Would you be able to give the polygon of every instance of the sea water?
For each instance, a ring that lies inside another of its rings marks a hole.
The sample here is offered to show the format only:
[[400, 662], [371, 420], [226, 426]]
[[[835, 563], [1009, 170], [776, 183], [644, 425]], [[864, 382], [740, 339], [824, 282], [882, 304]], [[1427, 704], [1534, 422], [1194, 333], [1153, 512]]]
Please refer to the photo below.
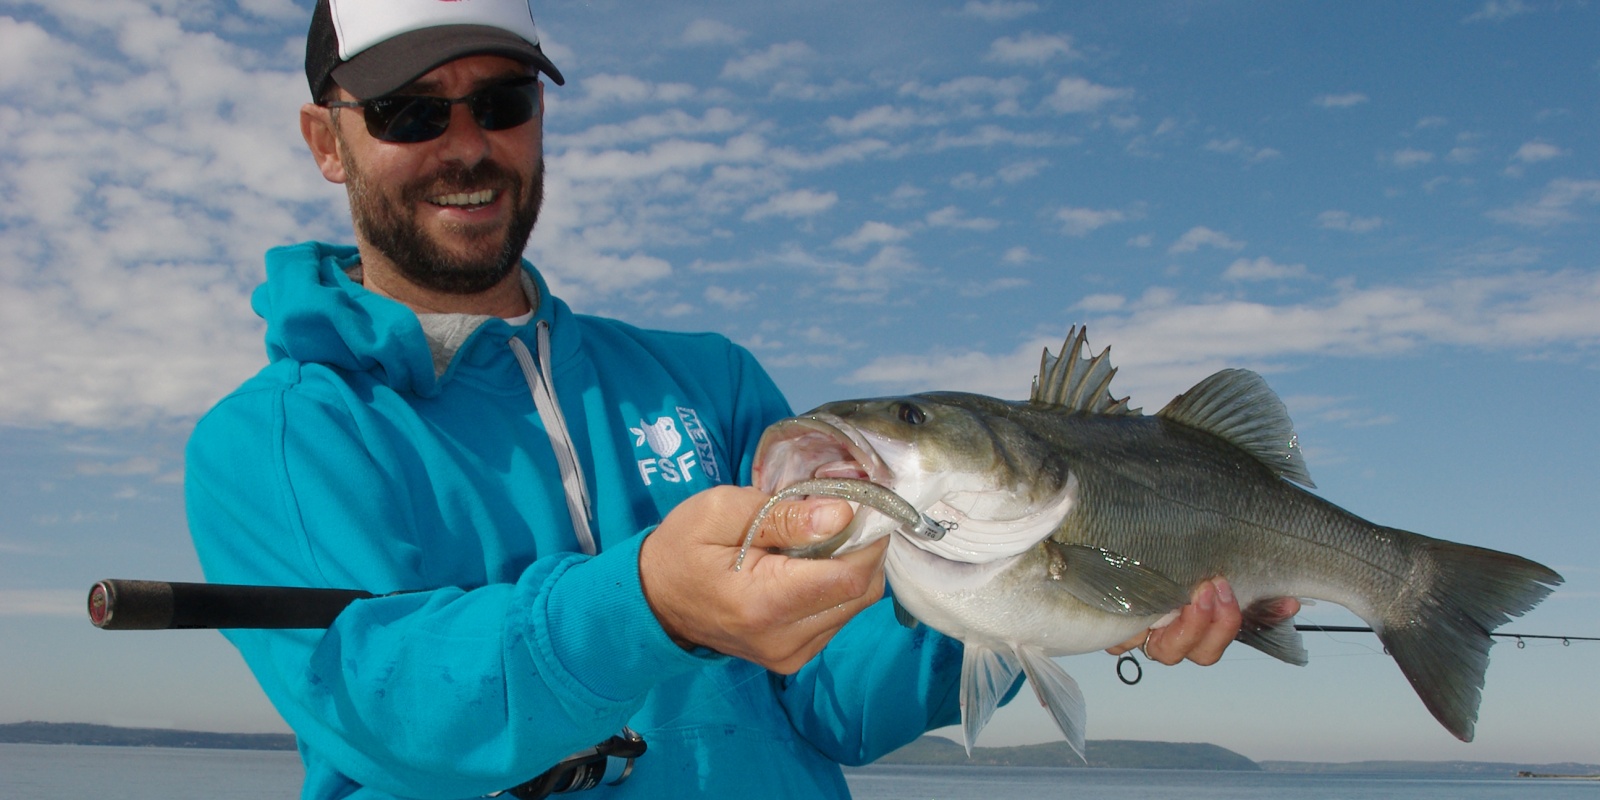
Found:
[[[1600, 781], [1468, 777], [1444, 775], [1346, 775], [1239, 772], [916, 766], [876, 766], [846, 771], [856, 800], [1203, 800], [1280, 800], [1600, 800]], [[261, 751], [0, 744], [0, 800], [211, 800], [286, 800], [297, 797], [303, 772], [295, 752]]]

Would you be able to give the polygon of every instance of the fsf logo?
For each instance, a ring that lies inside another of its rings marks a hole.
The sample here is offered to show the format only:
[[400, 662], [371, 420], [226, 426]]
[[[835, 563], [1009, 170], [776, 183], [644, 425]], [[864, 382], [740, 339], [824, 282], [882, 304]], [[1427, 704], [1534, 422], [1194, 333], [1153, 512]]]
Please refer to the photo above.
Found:
[[[694, 409], [678, 407], [676, 416], [662, 416], [650, 422], [640, 419], [637, 427], [628, 428], [635, 438], [635, 449], [647, 445], [652, 455], [636, 461], [643, 484], [650, 487], [657, 479], [675, 484], [695, 482], [697, 471], [714, 483], [720, 482], [720, 473], [713, 446]], [[683, 446], [686, 432], [692, 445], [682, 453], [678, 452]]]

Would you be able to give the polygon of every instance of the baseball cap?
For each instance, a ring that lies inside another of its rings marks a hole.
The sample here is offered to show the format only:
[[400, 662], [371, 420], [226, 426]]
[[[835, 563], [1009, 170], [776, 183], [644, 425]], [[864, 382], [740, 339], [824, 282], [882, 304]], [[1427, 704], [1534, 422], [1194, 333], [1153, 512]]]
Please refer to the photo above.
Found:
[[370, 99], [394, 92], [441, 64], [469, 55], [496, 55], [511, 58], [535, 67], [561, 86], [564, 78], [542, 51], [528, 0], [318, 0], [308, 34], [305, 70], [314, 101], [322, 96], [330, 78], [359, 99]]

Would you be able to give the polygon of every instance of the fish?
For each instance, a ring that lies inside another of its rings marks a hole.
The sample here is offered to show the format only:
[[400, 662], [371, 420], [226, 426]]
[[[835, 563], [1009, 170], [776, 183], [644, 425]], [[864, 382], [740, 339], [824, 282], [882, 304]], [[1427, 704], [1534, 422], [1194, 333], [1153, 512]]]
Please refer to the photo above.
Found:
[[[960, 696], [963, 735], [968, 752], [1002, 700], [1024, 675], [1080, 760], [1084, 754], [1086, 707], [1080, 688], [1054, 658], [1102, 650], [1173, 619], [1199, 583], [1218, 577], [1228, 580], [1244, 614], [1238, 640], [1289, 664], [1305, 665], [1308, 657], [1299, 633], [1278, 608], [1278, 598], [1293, 597], [1339, 604], [1371, 626], [1429, 711], [1448, 732], [1465, 742], [1473, 737], [1494, 629], [1540, 603], [1564, 579], [1552, 569], [1521, 556], [1374, 524], [1318, 496], [1287, 408], [1259, 374], [1227, 368], [1206, 378], [1150, 416], [1111, 395], [1110, 347], [1092, 355], [1085, 330], [1074, 325], [1057, 358], [1047, 347], [1027, 401], [948, 391], [829, 403], [766, 428], [753, 461], [752, 484], [771, 494], [792, 486], [866, 481], [883, 487], [911, 507], [895, 513], [858, 513], [844, 531], [799, 555], [834, 556], [891, 536], [884, 561], [888, 586], [903, 624], [925, 624], [964, 643]], [[920, 535], [906, 523], [916, 513], [938, 524], [941, 536]]]

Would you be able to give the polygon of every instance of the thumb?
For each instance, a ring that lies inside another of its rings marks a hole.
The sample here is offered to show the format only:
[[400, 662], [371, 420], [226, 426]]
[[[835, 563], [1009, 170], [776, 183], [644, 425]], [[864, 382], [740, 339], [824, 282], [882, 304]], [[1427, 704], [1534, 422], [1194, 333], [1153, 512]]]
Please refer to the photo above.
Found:
[[761, 521], [753, 544], [758, 547], [780, 550], [796, 549], [824, 541], [840, 533], [853, 518], [852, 506], [847, 502], [836, 498], [812, 497], [804, 499], [783, 501], [773, 506]]

